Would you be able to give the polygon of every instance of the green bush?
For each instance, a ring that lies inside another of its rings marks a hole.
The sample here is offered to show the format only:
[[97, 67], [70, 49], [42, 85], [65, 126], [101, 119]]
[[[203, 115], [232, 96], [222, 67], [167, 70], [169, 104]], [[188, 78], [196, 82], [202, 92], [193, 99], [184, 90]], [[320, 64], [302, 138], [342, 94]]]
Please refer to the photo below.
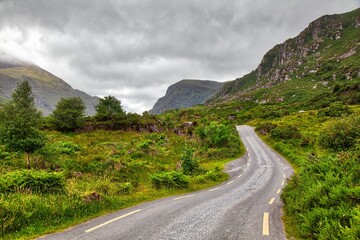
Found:
[[347, 106], [342, 104], [341, 102], [337, 102], [337, 103], [330, 104], [330, 106], [325, 108], [320, 109], [318, 112], [318, 116], [339, 117], [344, 116], [346, 116], [352, 113], [351, 109]]
[[298, 131], [297, 127], [290, 125], [286, 125], [284, 126], [278, 126], [272, 130], [271, 130], [270, 134], [271, 138], [276, 139], [297, 139], [301, 137], [299, 130]]
[[265, 122], [267, 123], [263, 123], [258, 126], [257, 126], [255, 130], [260, 133], [264, 135], [268, 134], [269, 133], [274, 129], [278, 126], [277, 125], [270, 122]]
[[160, 189], [164, 187], [167, 188], [187, 188], [189, 183], [189, 178], [188, 180], [187, 176], [180, 172], [172, 171], [170, 172], [164, 172], [156, 174], [153, 174], [151, 177], [152, 184], [155, 189]]
[[197, 161], [193, 158], [194, 152], [194, 150], [190, 148], [188, 148], [184, 150], [181, 156], [182, 164], [182, 169], [184, 174], [189, 175], [193, 175], [199, 172], [200, 168], [200, 167]]
[[360, 137], [360, 116], [351, 115], [353, 116], [333, 121], [328, 122], [320, 133], [318, 138], [318, 142], [321, 146], [325, 148], [329, 148], [335, 150], [341, 150], [349, 148], [353, 146], [357, 142]]
[[11, 192], [24, 191], [24, 190], [28, 191], [37, 192], [59, 192], [63, 190], [65, 185], [65, 179], [63, 173], [31, 170], [18, 170], [9, 172], [0, 177], [0, 193]]
[[210, 124], [204, 127], [202, 126], [198, 127], [195, 131], [197, 135], [201, 138], [208, 147], [222, 147], [229, 146], [232, 142], [236, 142], [236, 138], [234, 134], [233, 133], [233, 129], [229, 126], [215, 122], [211, 122]]

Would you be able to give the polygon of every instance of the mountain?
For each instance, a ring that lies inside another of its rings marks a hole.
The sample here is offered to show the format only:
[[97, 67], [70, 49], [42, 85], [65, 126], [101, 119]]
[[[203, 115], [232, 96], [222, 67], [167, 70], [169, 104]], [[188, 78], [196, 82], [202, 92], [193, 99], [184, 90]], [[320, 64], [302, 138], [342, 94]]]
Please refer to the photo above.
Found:
[[221, 90], [208, 101], [210, 103], [235, 100], [251, 100], [262, 103], [271, 102], [293, 101], [294, 102], [311, 98], [324, 92], [330, 90], [337, 84], [344, 84], [360, 77], [360, 8], [348, 13], [323, 16], [313, 22], [295, 38], [288, 39], [283, 43], [275, 46], [265, 54], [261, 62], [255, 70], [240, 78], [227, 82]]
[[20, 62], [12, 62], [0, 60], [0, 102], [5, 102], [10, 99], [13, 91], [19, 82], [26, 80], [31, 84], [35, 99], [36, 106], [42, 111], [44, 115], [49, 115], [55, 108], [56, 103], [62, 98], [77, 97], [82, 98], [87, 108], [86, 113], [89, 115], [95, 115], [95, 107], [98, 102], [98, 98], [90, 96], [83, 92], [72, 88], [71, 86], [61, 79], [54, 75], [37, 66]]
[[159, 114], [169, 109], [174, 109], [190, 107], [196, 105], [204, 103], [207, 99], [213, 96], [218, 91], [223, 87], [224, 83], [214, 81], [204, 80], [192, 80], [186, 79], [178, 82], [170, 86], [167, 90], [165, 96], [161, 98], [156, 102], [154, 106], [149, 112], [155, 114]]

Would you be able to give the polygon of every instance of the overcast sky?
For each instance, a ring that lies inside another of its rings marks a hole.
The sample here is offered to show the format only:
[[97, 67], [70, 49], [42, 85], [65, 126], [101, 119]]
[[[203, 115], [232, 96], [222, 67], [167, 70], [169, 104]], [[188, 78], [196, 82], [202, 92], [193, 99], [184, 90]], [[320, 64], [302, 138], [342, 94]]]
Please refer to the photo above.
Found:
[[191, 0], [156, 0], [152, 1], [130, 0], [107, 1], [99, 0], [0, 0], [0, 56], [10, 56], [33, 63], [60, 77], [75, 88], [100, 97], [112, 95], [122, 101], [124, 108], [128, 111], [141, 113], [152, 108], [157, 99], [164, 96], [168, 86], [182, 79], [205, 79], [223, 81], [231, 80], [241, 76], [256, 68], [264, 54], [276, 44], [296, 35], [312, 21], [325, 14], [343, 13], [360, 7], [360, 0], [205, 0], [201, 1]]

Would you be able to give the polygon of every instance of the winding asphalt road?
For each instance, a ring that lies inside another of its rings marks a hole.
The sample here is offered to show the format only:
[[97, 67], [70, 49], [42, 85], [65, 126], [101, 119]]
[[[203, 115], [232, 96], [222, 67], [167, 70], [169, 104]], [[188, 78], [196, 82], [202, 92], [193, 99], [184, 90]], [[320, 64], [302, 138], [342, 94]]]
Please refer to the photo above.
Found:
[[185, 195], [167, 198], [142, 204], [91, 220], [60, 233], [48, 235], [39, 239], [89, 239], [93, 240], [100, 239], [118, 239], [131, 240], [135, 239], [158, 240], [166, 239], [183, 240], [189, 240], [214, 239], [218, 240], [233, 239], [286, 239], [281, 220], [281, 203], [279, 196], [287, 178], [294, 172], [291, 167], [281, 156], [274, 152], [257, 136], [252, 128], [248, 126], [238, 126], [237, 129], [248, 153], [241, 159], [236, 160], [229, 164], [227, 170], [231, 177], [227, 182], [213, 188]]

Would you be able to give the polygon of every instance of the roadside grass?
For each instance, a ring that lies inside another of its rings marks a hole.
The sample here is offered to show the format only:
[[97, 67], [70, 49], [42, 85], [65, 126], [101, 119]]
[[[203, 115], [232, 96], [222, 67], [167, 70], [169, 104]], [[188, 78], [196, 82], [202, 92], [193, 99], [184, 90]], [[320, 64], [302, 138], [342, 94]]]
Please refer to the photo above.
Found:
[[[229, 177], [221, 171], [227, 162], [238, 157], [244, 152], [240, 141], [221, 147], [221, 151], [214, 150], [197, 137], [179, 136], [173, 133], [146, 133], [119, 131], [98, 131], [76, 134], [72, 133], [66, 134], [53, 131], [45, 131], [47, 138], [47, 144], [45, 148], [32, 156], [32, 167], [38, 171], [55, 172], [63, 175], [66, 181], [63, 189], [56, 192], [45, 193], [40, 191], [34, 191], [32, 187], [39, 179], [30, 178], [21, 181], [28, 181], [26, 187], [20, 187], [0, 193], [0, 239], [30, 239], [41, 235], [58, 231], [101, 215], [149, 201], [169, 196], [191, 192], [211, 187], [224, 181]], [[3, 177], [18, 170], [24, 171], [24, 163], [22, 154], [8, 153], [0, 145], [0, 185]], [[152, 175], [159, 173], [169, 173], [176, 170], [188, 181], [188, 185], [185, 189], [172, 186], [155, 189], [151, 180]], [[178, 163], [183, 163], [182, 156], [187, 149], [192, 149], [191, 161], [198, 162], [200, 169], [195, 174], [186, 176], [177, 167]], [[235, 129], [231, 134], [237, 138]], [[209, 158], [209, 152], [213, 153], [213, 157]]]

